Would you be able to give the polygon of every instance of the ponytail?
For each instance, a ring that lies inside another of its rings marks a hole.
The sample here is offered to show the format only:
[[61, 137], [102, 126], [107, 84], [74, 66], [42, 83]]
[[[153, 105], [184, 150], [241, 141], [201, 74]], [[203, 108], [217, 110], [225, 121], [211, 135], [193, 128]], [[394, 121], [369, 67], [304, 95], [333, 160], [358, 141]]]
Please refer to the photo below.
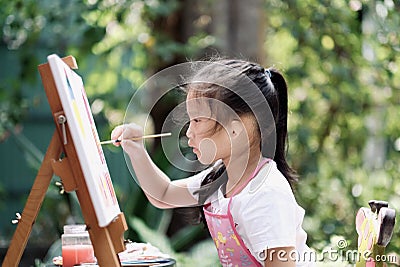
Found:
[[286, 155], [288, 146], [286, 145], [288, 137], [287, 136], [287, 126], [288, 104], [288, 90], [286, 82], [284, 78], [280, 72], [275, 69], [269, 69], [271, 81], [277, 93], [278, 103], [279, 105], [278, 112], [275, 123], [276, 127], [276, 147], [274, 159], [280, 172], [285, 176], [292, 188], [295, 182], [297, 182], [298, 178], [295, 172], [289, 165], [286, 159]]

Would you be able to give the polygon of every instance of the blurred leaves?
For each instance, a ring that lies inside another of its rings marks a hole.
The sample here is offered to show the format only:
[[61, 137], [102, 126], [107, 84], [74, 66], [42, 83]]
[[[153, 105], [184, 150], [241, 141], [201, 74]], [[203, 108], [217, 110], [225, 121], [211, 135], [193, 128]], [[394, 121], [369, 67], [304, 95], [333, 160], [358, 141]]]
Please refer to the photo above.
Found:
[[[399, 173], [400, 153], [393, 148], [394, 141], [400, 134], [399, 123], [393, 124], [393, 117], [399, 114], [399, 80], [400, 74], [396, 66], [400, 65], [398, 54], [400, 38], [395, 26], [399, 19], [399, 4], [391, 1], [335, 1], [328, 5], [322, 1], [308, 0], [304, 1], [270, 1], [266, 4], [268, 12], [268, 37], [265, 45], [269, 56], [269, 63], [283, 69], [289, 82], [290, 92], [290, 145], [289, 154], [291, 161], [301, 177], [297, 190], [297, 196], [301, 204], [307, 210], [304, 226], [309, 235], [309, 245], [317, 248], [320, 243], [326, 243], [333, 234], [345, 236], [348, 240], [357, 240], [354, 228], [354, 215], [360, 206], [367, 206], [368, 199], [380, 199], [388, 201], [391, 207], [400, 210], [400, 195], [398, 177]], [[394, 236], [391, 247], [398, 252], [400, 246], [399, 239]]]
[[[317, 250], [331, 245], [333, 236], [341, 236], [353, 241], [350, 246], [356, 247], [356, 236], [354, 222], [356, 211], [371, 199], [387, 200], [390, 206], [400, 212], [400, 184], [397, 179], [400, 172], [400, 125], [398, 121], [400, 100], [400, 40], [398, 28], [400, 24], [400, 7], [397, 1], [339, 0], [335, 1], [307, 0], [272, 0], [263, 2], [267, 32], [264, 48], [267, 53], [267, 64], [282, 69], [289, 83], [290, 112], [289, 121], [289, 159], [301, 178], [295, 194], [306, 211], [304, 225], [309, 237], [309, 245]], [[206, 25], [190, 36], [182, 37], [177, 29], [183, 26], [175, 14], [182, 8], [183, 1], [151, 0], [106, 0], [64, 1], [60, 0], [20, 1], [0, 0], [1, 9], [0, 14], [0, 55], [3, 59], [0, 74], [0, 141], [4, 141], [16, 131], [23, 131], [24, 120], [32, 113], [48, 114], [47, 103], [37, 71], [37, 65], [46, 61], [46, 56], [53, 53], [63, 56], [71, 54], [77, 58], [79, 68], [78, 73], [84, 78], [85, 86], [96, 121], [107, 125], [98, 129], [100, 136], [107, 136], [111, 127], [122, 122], [127, 104], [133, 93], [154, 72], [182, 59], [202, 57], [200, 52], [218, 39], [208, 34]], [[121, 166], [125, 164], [119, 150], [105, 149], [107, 159], [116, 158], [110, 166], [116, 177], [124, 176], [114, 184], [122, 208], [129, 219], [130, 227], [127, 237], [143, 241], [156, 240], [172, 251], [186, 249], [189, 242], [204, 237], [198, 227], [183, 228], [168, 240], [166, 234], [173, 215], [169, 212], [157, 210], [148, 203], [140, 189], [132, 180], [126, 178]], [[49, 191], [49, 198], [45, 201], [41, 217], [50, 218], [57, 213], [61, 222], [68, 222], [71, 209], [75, 220], [79, 220], [79, 209], [74, 195], [60, 195], [53, 185]], [[182, 262], [189, 262], [190, 257], [210, 262], [209, 266], [215, 266], [215, 258], [203, 255], [211, 255], [212, 243], [206, 242], [197, 244]], [[21, 146], [36, 169], [39, 152], [20, 134], [16, 140]], [[153, 154], [160, 167], [169, 174], [180, 175], [164, 161], [160, 151]], [[400, 253], [399, 223], [389, 249]], [[61, 227], [55, 219], [37, 230], [56, 228], [59, 232]], [[202, 18], [212, 22], [214, 14], [204, 14]], [[1, 194], [5, 195], [8, 191], [0, 184]]]
[[[214, 242], [210, 240], [200, 242], [195, 245], [187, 252], [183, 252], [177, 253], [176, 247], [173, 248], [174, 242], [171, 244], [170, 240], [163, 232], [155, 231], [147, 226], [143, 221], [138, 218], [133, 217], [129, 219], [129, 226], [137, 231], [141, 240], [157, 246], [161, 251], [169, 255], [179, 263], [179, 266], [202, 266], [206, 267], [217, 266], [219, 265], [219, 260], [216, 252], [214, 246]], [[180, 233], [178, 238], [188, 238], [191, 234], [189, 233], [194, 230], [189, 228], [184, 228], [186, 233], [190, 235], [184, 234], [182, 237]], [[186, 240], [187, 243], [193, 240], [193, 236]]]

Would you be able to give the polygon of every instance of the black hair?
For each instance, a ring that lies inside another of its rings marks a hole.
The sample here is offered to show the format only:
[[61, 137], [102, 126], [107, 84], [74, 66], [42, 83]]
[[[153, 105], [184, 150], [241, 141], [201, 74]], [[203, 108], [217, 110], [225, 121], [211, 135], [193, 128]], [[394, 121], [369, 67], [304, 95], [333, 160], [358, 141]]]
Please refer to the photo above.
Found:
[[[276, 163], [279, 170], [287, 180], [292, 188], [297, 179], [295, 172], [286, 161], [287, 143], [288, 88], [283, 75], [275, 68], [265, 69], [258, 64], [241, 60], [232, 60], [224, 59], [214, 61], [198, 70], [187, 87], [188, 92], [193, 92], [198, 96], [203, 96], [219, 100], [228, 106], [239, 116], [247, 114], [253, 115], [256, 119], [260, 143], [258, 144], [264, 157], [272, 158]], [[197, 193], [199, 197], [200, 213], [199, 208], [190, 216], [193, 222], [199, 222], [200, 214], [202, 214], [202, 207], [207, 198], [219, 188], [223, 184], [227, 181], [226, 169], [223, 163], [221, 163], [213, 166], [211, 170], [201, 183], [201, 186]], [[219, 112], [214, 111], [215, 115], [223, 116]]]

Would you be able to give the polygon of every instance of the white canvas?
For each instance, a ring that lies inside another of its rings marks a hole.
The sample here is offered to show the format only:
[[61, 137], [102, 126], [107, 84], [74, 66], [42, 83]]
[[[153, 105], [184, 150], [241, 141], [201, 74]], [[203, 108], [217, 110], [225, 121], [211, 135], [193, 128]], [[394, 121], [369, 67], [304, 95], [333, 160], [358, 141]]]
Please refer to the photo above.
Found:
[[120, 213], [120, 209], [117, 200], [107, 165], [100, 142], [94, 120], [90, 108], [81, 77], [72, 70], [56, 55], [49, 55], [48, 59], [65, 115], [67, 119], [67, 123], [79, 160], [100, 227], [105, 227]]

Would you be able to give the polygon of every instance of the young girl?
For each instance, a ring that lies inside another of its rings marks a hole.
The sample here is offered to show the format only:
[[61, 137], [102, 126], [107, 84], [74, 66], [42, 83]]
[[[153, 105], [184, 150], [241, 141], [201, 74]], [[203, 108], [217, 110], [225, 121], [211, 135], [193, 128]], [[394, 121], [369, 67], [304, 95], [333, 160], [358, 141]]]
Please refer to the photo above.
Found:
[[265, 69], [257, 64], [238, 60], [219, 60], [202, 66], [186, 86], [187, 93], [186, 106], [190, 121], [186, 135], [190, 146], [200, 162], [210, 167], [189, 178], [171, 181], [153, 162], [145, 149], [143, 141], [133, 141], [128, 139], [143, 136], [143, 129], [134, 123], [116, 127], [111, 134], [112, 140], [123, 140], [114, 144], [121, 145], [130, 158], [134, 170], [140, 185], [151, 203], [159, 208], [194, 207], [196, 218], [204, 218], [217, 249], [221, 264], [225, 266], [309, 266], [305, 259], [309, 250], [305, 243], [307, 236], [301, 225], [305, 211], [297, 204], [291, 188], [297, 178], [285, 159], [287, 132], [287, 86], [284, 78], [276, 69]]

